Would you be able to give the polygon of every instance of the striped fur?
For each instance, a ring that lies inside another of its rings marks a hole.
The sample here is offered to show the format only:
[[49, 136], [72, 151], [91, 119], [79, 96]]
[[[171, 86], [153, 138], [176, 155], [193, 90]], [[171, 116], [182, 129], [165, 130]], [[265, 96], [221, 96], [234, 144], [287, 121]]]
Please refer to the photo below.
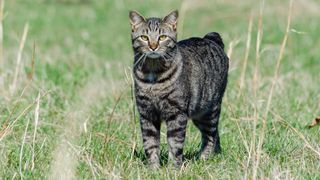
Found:
[[[132, 44], [135, 55], [133, 68], [135, 89], [136, 102], [140, 116], [140, 122], [142, 133], [143, 145], [151, 167], [159, 167], [160, 139], [160, 130], [161, 122], [164, 121], [167, 126], [167, 140], [169, 147], [169, 159], [173, 162], [175, 166], [180, 166], [183, 161], [183, 148], [186, 132], [186, 128], [189, 117], [202, 133], [202, 143], [200, 154], [201, 158], [207, 158], [211, 153], [220, 152], [220, 143], [218, 129], [218, 125], [221, 108], [222, 98], [227, 84], [228, 68], [228, 58], [223, 50], [224, 46], [221, 38], [218, 33], [210, 33], [202, 38], [192, 38], [176, 42], [176, 24], [178, 16], [177, 10], [171, 13], [163, 19], [157, 18], [150, 18], [146, 19], [136, 12], [131, 10], [130, 15], [130, 20], [132, 28]], [[160, 41], [159, 37], [165, 33], [166, 37], [165, 41]], [[153, 51], [150, 45], [157, 45], [157, 49]]]

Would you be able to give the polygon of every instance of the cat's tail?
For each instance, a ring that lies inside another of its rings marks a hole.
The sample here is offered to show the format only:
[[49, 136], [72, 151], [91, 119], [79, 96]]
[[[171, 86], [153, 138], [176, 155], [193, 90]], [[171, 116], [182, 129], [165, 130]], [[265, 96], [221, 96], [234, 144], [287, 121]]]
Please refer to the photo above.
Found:
[[223, 49], [224, 49], [224, 44], [222, 39], [219, 33], [215, 32], [211, 32], [207, 34], [202, 38], [210, 40], [214, 42], [218, 45]]

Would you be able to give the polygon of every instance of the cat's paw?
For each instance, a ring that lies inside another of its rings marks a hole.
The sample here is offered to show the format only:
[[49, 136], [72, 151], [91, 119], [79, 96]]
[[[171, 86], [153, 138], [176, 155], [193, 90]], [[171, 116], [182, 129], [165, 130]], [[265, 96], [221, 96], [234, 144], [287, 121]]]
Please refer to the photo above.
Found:
[[202, 150], [199, 154], [199, 159], [204, 160], [206, 160], [210, 158], [210, 156], [214, 156], [221, 153], [221, 148], [220, 146], [216, 146], [214, 149], [210, 149]]

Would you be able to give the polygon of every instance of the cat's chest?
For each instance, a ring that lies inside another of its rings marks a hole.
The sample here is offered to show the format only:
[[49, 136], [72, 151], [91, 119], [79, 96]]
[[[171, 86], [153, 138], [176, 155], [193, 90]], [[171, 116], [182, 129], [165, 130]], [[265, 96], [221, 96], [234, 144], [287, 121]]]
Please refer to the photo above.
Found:
[[139, 80], [136, 80], [135, 83], [136, 89], [138, 94], [140, 94], [144, 96], [147, 96], [154, 101], [159, 101], [166, 98], [170, 94], [171, 94], [177, 89], [176, 86], [177, 82], [172, 81], [168, 80], [160, 83], [157, 81], [158, 77], [158, 75], [153, 73], [148, 73], [144, 75], [145, 80], [143, 82]]
[[149, 73], [144, 74], [144, 80], [147, 82], [152, 83], [156, 81], [157, 79], [157, 74], [153, 72], [149, 72]]
[[163, 83], [157, 83], [156, 80], [157, 77], [153, 74], [149, 74], [145, 76], [147, 77], [148, 83], [143, 83], [139, 82], [135, 84], [135, 85], [139, 92], [152, 98], [160, 99], [164, 96], [170, 92], [174, 89], [174, 85], [173, 84], [169, 82]]

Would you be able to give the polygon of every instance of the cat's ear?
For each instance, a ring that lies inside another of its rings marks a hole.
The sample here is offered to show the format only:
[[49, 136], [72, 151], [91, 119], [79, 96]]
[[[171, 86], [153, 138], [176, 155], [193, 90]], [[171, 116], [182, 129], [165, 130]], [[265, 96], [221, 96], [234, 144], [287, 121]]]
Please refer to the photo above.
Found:
[[163, 22], [172, 26], [174, 30], [176, 30], [178, 17], [178, 12], [179, 11], [175, 10], [171, 12], [166, 16], [162, 19]]
[[133, 31], [135, 30], [137, 26], [143, 22], [145, 22], [145, 18], [136, 11], [130, 11], [129, 13], [129, 17], [132, 30]]

